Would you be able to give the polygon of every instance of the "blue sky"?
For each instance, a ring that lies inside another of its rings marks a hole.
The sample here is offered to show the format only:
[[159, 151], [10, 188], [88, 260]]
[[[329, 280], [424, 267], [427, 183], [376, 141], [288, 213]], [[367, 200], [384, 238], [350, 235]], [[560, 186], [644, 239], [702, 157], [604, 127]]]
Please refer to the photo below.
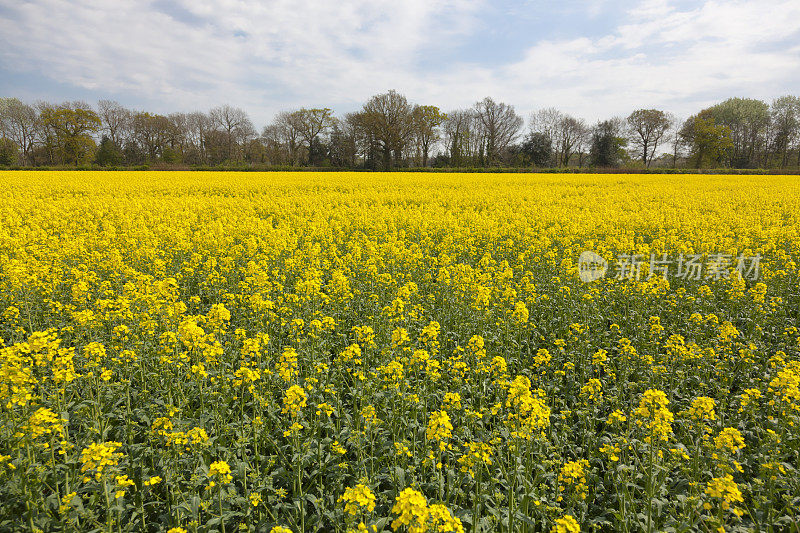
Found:
[[350, 0], [175, 0], [40, 0], [30, 1], [0, 0], [0, 96], [14, 96], [30, 103], [42, 98], [48, 101], [114, 99], [129, 107], [159, 112], [205, 110], [225, 102], [246, 109], [259, 129], [279, 111], [301, 107], [329, 106], [340, 114], [357, 109], [370, 95], [394, 88], [416, 103], [437, 105], [446, 110], [467, 107], [486, 95], [514, 105], [522, 115], [552, 106], [592, 121], [628, 113], [638, 107], [660, 107], [682, 117], [731, 96], [771, 99], [800, 91], [800, 3], [796, 0], [727, 1], [622, 1]]

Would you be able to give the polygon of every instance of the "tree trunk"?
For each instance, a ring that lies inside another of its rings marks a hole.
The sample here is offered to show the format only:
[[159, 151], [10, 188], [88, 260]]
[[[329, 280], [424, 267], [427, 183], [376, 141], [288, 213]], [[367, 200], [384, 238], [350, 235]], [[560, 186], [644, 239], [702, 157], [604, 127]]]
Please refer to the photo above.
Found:
[[390, 168], [391, 162], [391, 149], [388, 144], [385, 144], [383, 149], [384, 169], [387, 170]]

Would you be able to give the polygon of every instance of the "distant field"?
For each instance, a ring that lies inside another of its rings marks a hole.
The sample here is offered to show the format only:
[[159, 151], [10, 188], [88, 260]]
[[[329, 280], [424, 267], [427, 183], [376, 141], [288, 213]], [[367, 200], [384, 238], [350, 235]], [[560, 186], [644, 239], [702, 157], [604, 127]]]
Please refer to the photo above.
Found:
[[705, 531], [800, 530], [800, 329], [800, 180], [797, 176], [370, 173], [76, 172], [0, 172], [0, 530], [62, 531], [361, 531]]

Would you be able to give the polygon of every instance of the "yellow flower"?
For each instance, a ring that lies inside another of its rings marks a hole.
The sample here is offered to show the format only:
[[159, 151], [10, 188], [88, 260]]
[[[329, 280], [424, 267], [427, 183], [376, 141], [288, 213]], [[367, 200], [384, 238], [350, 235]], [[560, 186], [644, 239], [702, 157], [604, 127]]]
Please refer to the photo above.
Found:
[[557, 520], [556, 518], [555, 524], [551, 530], [551, 533], [580, 533], [580, 527], [578, 523], [573, 516], [569, 515], [565, 515]]
[[368, 425], [376, 425], [381, 423], [381, 420], [377, 416], [376, 409], [372, 405], [368, 405], [361, 409], [361, 415], [367, 424]]
[[592, 364], [594, 365], [604, 367], [608, 359], [608, 352], [602, 349], [598, 349], [592, 356]]
[[394, 442], [395, 450], [396, 455], [401, 457], [405, 456], [406, 457], [414, 457], [410, 450], [406, 445], [399, 442]]
[[599, 448], [600, 452], [605, 454], [613, 463], [619, 461], [619, 455], [618, 455], [621, 451], [620, 447], [613, 444], [606, 444]]
[[735, 507], [735, 503], [743, 503], [743, 497], [737, 485], [730, 474], [724, 476], [715, 478], [708, 482], [705, 492], [710, 497], [719, 499], [722, 510], [728, 510], [741, 517], [742, 511]]
[[614, 410], [609, 416], [607, 423], [611, 425], [625, 422], [627, 419], [623, 412], [620, 410]]
[[434, 440], [439, 442], [440, 449], [443, 449], [445, 445], [443, 441], [451, 436], [453, 428], [450, 418], [446, 411], [435, 411], [431, 413], [426, 432], [426, 437], [430, 440]]
[[392, 522], [391, 526], [395, 531], [404, 525], [408, 528], [409, 533], [425, 533], [429, 511], [425, 497], [419, 492], [411, 488], [405, 488], [396, 498], [395, 503], [392, 509], [392, 513], [398, 517]]
[[31, 439], [36, 439], [40, 437], [53, 434], [59, 436], [63, 436], [63, 426], [64, 420], [59, 417], [49, 409], [45, 408], [38, 408], [35, 412], [29, 419], [25, 429]]
[[361, 348], [359, 344], [352, 344], [347, 347], [338, 355], [337, 359], [339, 362], [350, 363], [357, 365], [361, 363], [362, 352]]
[[[371, 347], [375, 346], [374, 340], [375, 338], [375, 334], [373, 328], [369, 326], [354, 326], [352, 330], [359, 344], [364, 348]], [[359, 355], [360, 357], [360, 350]]]
[[63, 515], [68, 512], [72, 504], [72, 500], [77, 496], [77, 492], [72, 492], [64, 495], [61, 499], [61, 503], [59, 507], [59, 513]]
[[410, 339], [407, 330], [404, 328], [396, 328], [392, 334], [392, 347], [400, 347], [410, 342]]
[[460, 519], [453, 516], [447, 507], [441, 504], [434, 504], [428, 507], [428, 516], [427, 520], [426, 531], [438, 533], [452, 532], [453, 533], [464, 533], [464, 529]]
[[739, 408], [739, 412], [743, 412], [744, 410], [748, 408], [753, 401], [761, 398], [763, 393], [758, 389], [753, 388], [745, 389], [741, 396], [741, 407]]
[[491, 447], [485, 443], [477, 442], [471, 442], [466, 444], [468, 451], [457, 460], [461, 465], [461, 472], [468, 473], [474, 478], [475, 476], [475, 467], [479, 468], [484, 465], [492, 465], [492, 458], [493, 453]]
[[535, 367], [543, 367], [548, 365], [551, 360], [551, 356], [548, 350], [544, 348], [539, 348], [533, 358], [533, 362]]
[[223, 461], [214, 461], [209, 468], [208, 477], [213, 479], [209, 482], [208, 488], [212, 488], [215, 486], [217, 481], [223, 483], [230, 483], [232, 480], [231, 469], [227, 462]]
[[283, 401], [284, 407], [282, 411], [284, 413], [289, 413], [293, 418], [299, 415], [302, 408], [307, 406], [307, 397], [303, 388], [297, 385], [292, 385], [286, 392]]
[[742, 435], [736, 428], [725, 428], [715, 437], [714, 441], [716, 448], [725, 451], [732, 453], [735, 453], [745, 447]]
[[542, 399], [544, 394], [541, 390], [534, 391], [530, 390], [531, 382], [526, 376], [518, 376], [509, 384], [506, 407], [513, 409], [508, 415], [507, 423], [511, 428], [513, 438], [531, 439], [535, 434], [544, 435], [544, 429], [549, 426], [550, 410]]
[[461, 397], [459, 393], [453, 393], [447, 392], [444, 396], [443, 403], [446, 408], [453, 409], [461, 409]]
[[345, 506], [344, 511], [354, 516], [364, 511], [369, 512], [374, 511], [376, 498], [372, 491], [365, 485], [359, 484], [354, 487], [350, 487], [346, 488], [343, 495], [339, 497], [338, 501], [345, 501]]
[[[252, 369], [246, 366], [242, 366], [233, 374], [236, 378], [233, 382], [234, 387], [238, 387], [244, 385], [253, 383], [259, 379], [260, 379], [261, 375], [260, 371]], [[252, 392], [254, 388], [251, 384], [250, 391]]]
[[189, 430], [186, 435], [191, 444], [198, 445], [204, 444], [210, 439], [206, 432], [203, 428], [196, 427]]
[[[796, 413], [800, 412], [800, 371], [791, 368], [787, 368], [778, 372], [777, 376], [770, 381], [768, 389], [776, 398], [780, 403], [782, 415], [792, 412]], [[775, 405], [775, 400], [771, 400], [771, 405]]]
[[282, 379], [287, 382], [291, 381], [293, 377], [297, 375], [298, 362], [298, 355], [293, 347], [287, 346], [284, 350], [280, 357], [277, 372]]
[[694, 399], [689, 410], [689, 416], [696, 421], [703, 421], [705, 420], [712, 421], [716, 420], [715, 406], [716, 404], [715, 400], [709, 397], [701, 396]]
[[129, 487], [134, 486], [134, 482], [126, 475], [118, 475], [115, 479], [118, 486], [123, 487]]
[[588, 493], [586, 474], [589, 464], [587, 460], [582, 459], [575, 461], [570, 461], [564, 464], [558, 476], [559, 488], [559, 492], [571, 492], [581, 499], [585, 499]]
[[585, 398], [587, 402], [592, 401], [598, 401], [602, 400], [602, 386], [601, 381], [595, 378], [591, 378], [581, 389], [581, 396]]
[[529, 312], [524, 302], [517, 302], [515, 305], [514, 310], [512, 314], [512, 318], [515, 322], [519, 324], [523, 324], [527, 322], [529, 318]]
[[304, 427], [303, 425], [297, 422], [293, 422], [289, 428], [283, 432], [283, 437], [291, 437], [299, 434], [299, 433]]
[[324, 402], [317, 405], [316, 415], [320, 415], [324, 413], [326, 416], [330, 416], [334, 413], [334, 408], [329, 404]]
[[96, 478], [99, 479], [106, 468], [117, 465], [124, 454], [115, 450], [122, 446], [121, 443], [112, 441], [103, 443], [94, 443], [90, 445], [82, 451], [80, 460], [82, 464], [81, 472], [85, 472], [94, 470]]
[[635, 410], [634, 414], [637, 418], [637, 425], [646, 429], [647, 433], [644, 441], [650, 443], [653, 437], [659, 440], [667, 441], [672, 432], [671, 424], [673, 420], [673, 415], [666, 407], [669, 403], [664, 392], [655, 389], [646, 390], [640, 401], [639, 407]]
[[[790, 523], [797, 510], [781, 499], [797, 486], [798, 473], [791, 459], [800, 426], [800, 330], [793, 322], [800, 263], [797, 178], [789, 176], [647, 176], [415, 173], [274, 173], [28, 172], [0, 172], [0, 469], [4, 490], [23, 480], [37, 494], [62, 480], [57, 498], [30, 498], [30, 514], [40, 529], [90, 526], [77, 509], [105, 490], [113, 508], [142, 509], [151, 528], [166, 531], [181, 518], [160, 513], [160, 501], [183, 489], [208, 485], [196, 520], [216, 516], [219, 496], [231, 512], [251, 515], [248, 523], [288, 524], [296, 495], [274, 474], [289, 467], [274, 451], [325, 456], [321, 464], [303, 460], [299, 479], [338, 499], [339, 531], [386, 529], [461, 530], [453, 515], [468, 517], [472, 490], [491, 500], [483, 530], [505, 527], [489, 511], [526, 508], [536, 530], [565, 530], [599, 521], [604, 510], [587, 503], [597, 474], [612, 493], [643, 457], [656, 457], [653, 475], [665, 476], [689, 498], [670, 520], [685, 523], [692, 511], [698, 529], [752, 529], [759, 516], [735, 520], [745, 494], [757, 508], [773, 495], [772, 523]], [[243, 142], [220, 153], [218, 131], [199, 139], [179, 139], [155, 159], [291, 162], [302, 164], [309, 156], [306, 145], [284, 161], [282, 143]], [[438, 486], [425, 476], [456, 482], [452, 509], [421, 497], [416, 514], [402, 514], [402, 500], [381, 501], [385, 476], [397, 469], [435, 494]], [[619, 253], [648, 262], [664, 257], [665, 277], [645, 266], [641, 279], [578, 281], [579, 253], [593, 249], [619, 273]], [[545, 485], [509, 491], [502, 474], [527, 457], [545, 472]], [[729, 277], [678, 278], [693, 256], [707, 275], [715, 251], [730, 257]], [[481, 137], [469, 128], [452, 136], [465, 165], [480, 151]], [[264, 456], [257, 470], [219, 461], [240, 454]], [[760, 257], [760, 271], [740, 272], [736, 257]], [[369, 136], [357, 135], [357, 159], [372, 156]], [[640, 493], [624, 506], [628, 521], [642, 509]], [[64, 156], [59, 151], [37, 147], [32, 159]], [[371, 458], [379, 478], [359, 479]], [[397, 147], [400, 159], [415, 159], [414, 146]], [[375, 502], [356, 492], [375, 481]], [[63, 470], [74, 463], [77, 476], [64, 486]], [[584, 310], [600, 306], [605, 315], [589, 319]], [[181, 530], [203, 529], [188, 517]], [[608, 515], [611, 530], [627, 518]], [[353, 140], [352, 123], [338, 140]], [[759, 160], [777, 160], [768, 149]], [[131, 411], [131, 425], [117, 417]], [[169, 479], [184, 467], [185, 479]]]

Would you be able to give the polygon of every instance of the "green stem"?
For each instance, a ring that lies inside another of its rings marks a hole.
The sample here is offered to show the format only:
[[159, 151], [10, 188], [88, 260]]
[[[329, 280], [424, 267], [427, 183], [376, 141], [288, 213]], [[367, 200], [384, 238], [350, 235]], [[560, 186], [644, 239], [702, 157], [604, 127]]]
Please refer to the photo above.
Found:
[[111, 518], [110, 501], [108, 491], [108, 486], [107, 481], [104, 477], [103, 482], [104, 495], [106, 506], [106, 528], [109, 533], [111, 532]]
[[222, 486], [220, 485], [218, 489], [218, 502], [220, 517], [220, 521], [222, 532], [223, 533], [225, 533], [226, 530], [225, 525], [225, 521], [223, 517], [222, 496]]
[[473, 505], [473, 512], [472, 519], [473, 527], [472, 529], [473, 533], [480, 533], [480, 492], [482, 480], [482, 468], [480, 465], [478, 468], [478, 477], [476, 481], [475, 488], [474, 500]]

